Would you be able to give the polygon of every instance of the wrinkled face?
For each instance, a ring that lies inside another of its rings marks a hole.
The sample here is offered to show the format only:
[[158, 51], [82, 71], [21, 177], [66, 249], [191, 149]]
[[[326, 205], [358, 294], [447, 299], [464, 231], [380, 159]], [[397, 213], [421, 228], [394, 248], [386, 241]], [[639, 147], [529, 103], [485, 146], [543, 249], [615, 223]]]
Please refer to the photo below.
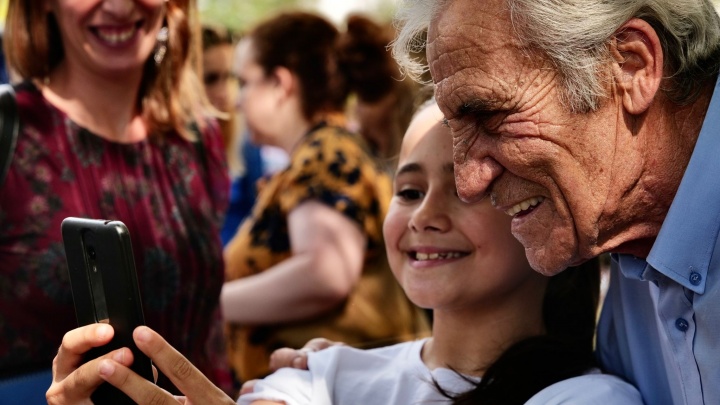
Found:
[[573, 114], [561, 104], [558, 76], [553, 68], [540, 57], [522, 50], [512, 31], [509, 15], [503, 0], [486, 1], [480, 9], [474, 0], [449, 0], [432, 22], [428, 36], [428, 58], [439, 105], [452, 130], [455, 173], [459, 196], [468, 201], [475, 201], [489, 194], [492, 204], [512, 218], [512, 232], [525, 247], [528, 258], [535, 269], [548, 276], [600, 253], [600, 222], [621, 203], [610, 193], [618, 164], [615, 159], [617, 129], [622, 119], [616, 100], [607, 100], [599, 110], [589, 114]]
[[231, 73], [233, 48], [231, 44], [219, 44], [203, 51], [203, 81], [206, 93], [211, 104], [220, 111], [225, 112], [232, 112], [234, 105], [233, 95], [235, 91], [234, 75]]
[[255, 143], [262, 144], [277, 145], [276, 140], [283, 135], [278, 133], [275, 123], [278, 119], [277, 112], [277, 85], [272, 78], [266, 75], [263, 68], [256, 61], [252, 40], [247, 39], [240, 42], [236, 50], [235, 63], [235, 71], [239, 85], [238, 104], [239, 109], [244, 115], [245, 121], [251, 136], [251, 140]]
[[404, 138], [394, 188], [394, 195], [384, 225], [384, 233], [389, 261], [395, 276], [409, 297], [416, 305], [438, 311], [486, 308], [495, 307], [500, 302], [517, 299], [528, 302], [529, 296], [542, 297], [546, 279], [532, 270], [528, 263], [522, 245], [510, 234], [510, 218], [492, 207], [488, 199], [472, 204], [461, 202], [456, 193], [452, 161], [452, 148], [448, 128], [441, 125], [442, 114], [433, 106], [420, 113], [414, 120]]
[[72, 69], [79, 69], [85, 73], [111, 75], [133, 72], [142, 72], [143, 65], [151, 55], [157, 42], [157, 34], [162, 25], [164, 13], [164, 0], [52, 0], [47, 3], [49, 11], [54, 15], [60, 29], [65, 56], [63, 61]]

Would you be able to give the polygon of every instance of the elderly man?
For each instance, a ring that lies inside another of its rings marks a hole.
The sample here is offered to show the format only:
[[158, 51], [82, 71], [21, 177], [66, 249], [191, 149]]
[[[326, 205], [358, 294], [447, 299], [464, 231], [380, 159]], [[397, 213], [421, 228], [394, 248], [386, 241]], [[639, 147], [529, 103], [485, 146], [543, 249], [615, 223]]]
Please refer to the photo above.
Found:
[[716, 254], [720, 224], [720, 95], [716, 82], [720, 57], [720, 21], [708, 0], [553, 1], [549, 0], [430, 0], [409, 2], [401, 17], [405, 24], [394, 50], [412, 71], [416, 67], [408, 57], [416, 34], [428, 27], [427, 46], [428, 65], [436, 88], [437, 99], [453, 133], [455, 174], [459, 195], [469, 202], [489, 197], [496, 208], [512, 216], [512, 232], [523, 244], [532, 266], [548, 276], [604, 252], [613, 252], [611, 284], [598, 329], [598, 354], [603, 367], [637, 385], [648, 404], [720, 404], [720, 254]]

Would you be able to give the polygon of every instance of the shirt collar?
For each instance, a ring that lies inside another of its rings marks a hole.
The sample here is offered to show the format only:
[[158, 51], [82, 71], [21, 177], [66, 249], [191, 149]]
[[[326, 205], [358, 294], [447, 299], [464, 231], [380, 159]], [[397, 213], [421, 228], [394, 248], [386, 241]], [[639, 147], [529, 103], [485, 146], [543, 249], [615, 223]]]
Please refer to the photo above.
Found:
[[659, 272], [698, 294], [704, 293], [708, 269], [720, 228], [720, 158], [720, 91], [720, 80], [718, 80], [695, 147], [679, 188], [648, 257], [647, 262]]
[[639, 280], [647, 281], [644, 277], [648, 265], [645, 260], [629, 254], [620, 254], [612, 253], [610, 256], [613, 263], [617, 265], [625, 278]]

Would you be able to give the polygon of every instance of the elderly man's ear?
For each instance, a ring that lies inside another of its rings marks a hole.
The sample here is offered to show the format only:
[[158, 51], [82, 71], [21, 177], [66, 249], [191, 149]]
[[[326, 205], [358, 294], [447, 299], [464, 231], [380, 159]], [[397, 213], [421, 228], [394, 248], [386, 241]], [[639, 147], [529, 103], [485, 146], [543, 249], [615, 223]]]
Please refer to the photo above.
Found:
[[625, 23], [621, 28], [617, 30], [610, 45], [610, 50], [614, 59], [613, 68], [613, 73], [618, 92], [624, 107], [627, 112], [635, 115], [644, 113], [651, 104], [659, 89], [663, 73], [663, 53], [658, 36], [653, 28], [643, 20], [635, 18]]

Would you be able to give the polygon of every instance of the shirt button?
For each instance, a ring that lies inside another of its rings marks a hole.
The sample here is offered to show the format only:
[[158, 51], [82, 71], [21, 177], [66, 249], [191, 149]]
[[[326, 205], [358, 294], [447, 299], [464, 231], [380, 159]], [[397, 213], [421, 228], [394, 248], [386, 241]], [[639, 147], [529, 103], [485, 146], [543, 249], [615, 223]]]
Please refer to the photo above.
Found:
[[686, 332], [689, 328], [689, 325], [687, 321], [683, 318], [678, 318], [675, 323], [676, 328], [682, 332]]
[[691, 284], [696, 286], [700, 284], [702, 280], [702, 276], [697, 272], [692, 272], [690, 275], [689, 279]]

